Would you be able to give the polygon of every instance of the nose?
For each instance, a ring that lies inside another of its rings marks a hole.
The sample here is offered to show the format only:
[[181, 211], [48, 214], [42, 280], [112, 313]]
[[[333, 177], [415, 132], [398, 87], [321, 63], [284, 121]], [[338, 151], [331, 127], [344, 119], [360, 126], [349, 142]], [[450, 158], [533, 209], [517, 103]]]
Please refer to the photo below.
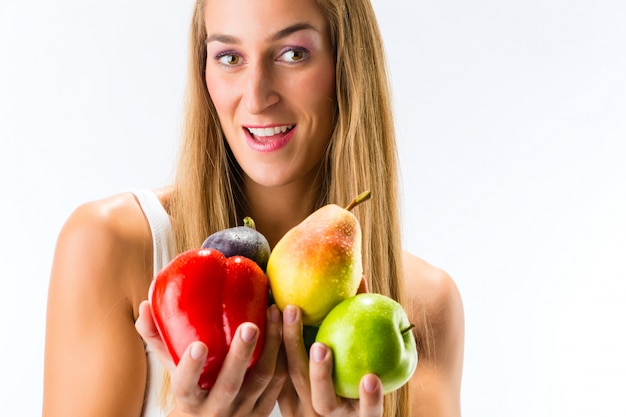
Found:
[[247, 75], [248, 77], [245, 84], [244, 101], [247, 111], [252, 114], [257, 114], [261, 113], [278, 102], [280, 97], [276, 89], [276, 83], [275, 76], [271, 69], [271, 64], [260, 62], [251, 63]]

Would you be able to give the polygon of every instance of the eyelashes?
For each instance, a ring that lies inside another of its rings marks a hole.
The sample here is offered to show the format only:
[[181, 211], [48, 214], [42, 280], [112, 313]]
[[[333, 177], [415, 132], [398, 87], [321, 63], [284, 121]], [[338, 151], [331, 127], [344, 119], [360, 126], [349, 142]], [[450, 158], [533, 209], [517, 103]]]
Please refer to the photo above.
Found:
[[[288, 46], [281, 50], [275, 59], [276, 62], [284, 63], [289, 65], [292, 64], [296, 64], [307, 61], [310, 57], [310, 51], [305, 48], [296, 46]], [[234, 68], [244, 63], [244, 58], [237, 50], [225, 50], [214, 55], [214, 60], [220, 65], [229, 68]]]
[[233, 67], [239, 64], [242, 60], [241, 56], [234, 51], [224, 51], [217, 54], [214, 58], [221, 65], [229, 67]]
[[310, 53], [305, 48], [297, 47], [291, 47], [281, 54], [281, 57], [285, 59], [285, 61], [290, 62], [299, 62], [307, 59]]

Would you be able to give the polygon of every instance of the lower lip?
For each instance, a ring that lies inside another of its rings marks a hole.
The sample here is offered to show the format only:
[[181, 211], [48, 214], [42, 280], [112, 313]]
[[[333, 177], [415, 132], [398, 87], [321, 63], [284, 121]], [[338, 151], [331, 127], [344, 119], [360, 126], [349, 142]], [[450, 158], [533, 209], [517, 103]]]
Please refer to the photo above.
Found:
[[287, 145], [292, 138], [295, 132], [296, 126], [289, 131], [284, 133], [280, 133], [276, 135], [269, 137], [264, 137], [262, 141], [258, 140], [255, 136], [251, 135], [249, 131], [244, 128], [245, 137], [248, 144], [253, 150], [260, 152], [272, 152], [280, 149]]

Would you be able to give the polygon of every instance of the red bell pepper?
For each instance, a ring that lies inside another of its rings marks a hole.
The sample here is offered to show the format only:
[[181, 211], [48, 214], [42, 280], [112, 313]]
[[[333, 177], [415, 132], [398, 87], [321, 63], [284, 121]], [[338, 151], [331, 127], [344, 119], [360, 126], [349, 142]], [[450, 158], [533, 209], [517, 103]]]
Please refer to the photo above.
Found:
[[242, 256], [225, 257], [220, 251], [212, 249], [194, 249], [181, 253], [156, 275], [151, 287], [149, 297], [151, 301], [152, 312], [157, 328], [176, 365], [188, 345], [195, 341], [201, 341], [208, 346], [208, 355], [198, 385], [203, 389], [210, 389], [214, 384], [237, 328], [241, 323], [250, 322], [257, 324], [260, 331], [256, 347], [249, 367], [255, 364], [263, 347], [269, 287], [265, 274], [255, 262]]

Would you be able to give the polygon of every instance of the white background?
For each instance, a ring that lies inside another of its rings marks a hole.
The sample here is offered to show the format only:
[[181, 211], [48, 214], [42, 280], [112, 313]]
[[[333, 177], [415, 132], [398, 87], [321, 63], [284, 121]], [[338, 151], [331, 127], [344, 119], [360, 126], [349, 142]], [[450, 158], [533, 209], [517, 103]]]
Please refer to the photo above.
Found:
[[[465, 298], [466, 349], [462, 399], [464, 416], [625, 416], [626, 312], [623, 280], [626, 276], [626, 7], [621, 0], [428, 1], [374, 1], [385, 38], [393, 83], [404, 189], [405, 239], [407, 248], [451, 273]], [[0, 8], [0, 260], [0, 400], [2, 415], [33, 416], [40, 414], [47, 282], [56, 236], [64, 220], [79, 203], [135, 187], [158, 187], [170, 181], [179, 132], [191, 1], [2, 1]]]

